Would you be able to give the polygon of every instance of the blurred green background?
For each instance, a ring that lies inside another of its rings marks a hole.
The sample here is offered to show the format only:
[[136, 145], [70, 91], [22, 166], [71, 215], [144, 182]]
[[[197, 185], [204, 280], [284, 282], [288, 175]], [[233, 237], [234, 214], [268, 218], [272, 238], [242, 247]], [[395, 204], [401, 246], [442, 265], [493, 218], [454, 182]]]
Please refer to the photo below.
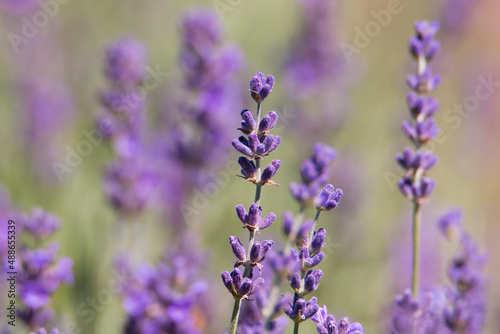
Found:
[[[384, 333], [389, 318], [387, 310], [397, 292], [395, 281], [404, 281], [390, 264], [392, 244], [408, 239], [410, 206], [395, 187], [394, 177], [400, 173], [393, 156], [408, 144], [400, 130], [400, 122], [408, 117], [405, 99], [407, 89], [403, 79], [415, 70], [406, 49], [415, 19], [439, 19], [440, 2], [400, 0], [403, 9], [345, 68], [355, 83], [344, 98], [350, 103], [347, 122], [320, 139], [311, 131], [307, 142], [323, 141], [340, 151], [330, 182], [356, 197], [320, 219], [320, 225], [328, 230], [331, 249], [321, 266], [325, 273], [318, 292], [319, 300], [338, 318], [346, 316], [363, 324], [367, 333]], [[443, 76], [443, 82], [434, 95], [442, 104], [436, 119], [446, 139], [434, 147], [441, 160], [430, 174], [439, 184], [429, 204], [424, 207], [424, 229], [435, 229], [435, 219], [453, 205], [464, 208], [467, 229], [490, 255], [487, 270], [489, 277], [488, 329], [495, 334], [500, 326], [500, 305], [498, 224], [500, 189], [498, 141], [500, 94], [496, 91], [455, 128], [443, 118], [444, 113], [472, 93], [481, 75], [500, 79], [499, 50], [498, 44], [500, 3], [490, 0], [474, 2], [461, 31], [438, 33], [443, 48], [430, 67]], [[115, 213], [108, 204], [101, 187], [103, 165], [113, 157], [108, 144], [98, 145], [62, 183], [45, 183], [36, 176], [22, 140], [19, 112], [21, 97], [16, 91], [16, 78], [22, 73], [36, 78], [40, 73], [23, 64], [23, 54], [13, 54], [6, 35], [19, 27], [19, 18], [2, 12], [0, 27], [0, 182], [9, 189], [14, 205], [25, 210], [37, 205], [62, 217], [63, 226], [54, 239], [61, 243], [61, 253], [73, 257], [76, 281], [73, 287], [63, 287], [56, 294], [53, 303], [59, 325], [74, 321], [84, 333], [119, 333], [125, 317], [117, 295], [98, 312], [95, 320], [87, 322], [76, 314], [76, 308], [106, 287], [112, 275], [113, 252], [118, 242]], [[178, 64], [179, 43], [178, 20], [188, 7], [202, 5], [213, 7], [212, 1], [99, 1], [68, 1], [36, 38], [51, 40], [51, 53], [42, 57], [42, 75], [67, 83], [76, 102], [75, 127], [56, 143], [63, 152], [67, 144], [73, 147], [84, 138], [81, 131], [92, 129], [100, 108], [96, 95], [107, 86], [103, 73], [103, 50], [109, 42], [124, 34], [132, 35], [144, 43], [149, 53], [148, 63], [169, 72], [169, 76], [161, 86], [148, 94], [148, 118], [153, 121], [163, 103], [163, 97], [181, 76]], [[265, 110], [284, 110], [291, 107], [281, 78], [282, 64], [292, 37], [299, 28], [300, 7], [293, 1], [277, 0], [243, 1], [223, 16], [228, 40], [240, 44], [246, 58], [246, 68], [241, 78], [242, 89], [246, 89], [249, 78], [257, 71], [276, 75], [274, 92], [264, 105]], [[233, 213], [235, 205], [249, 202], [253, 195], [252, 187], [234, 176], [227, 187], [211, 201], [200, 224], [203, 245], [213, 251], [210, 269], [205, 275], [218, 283], [221, 271], [228, 270], [234, 261], [227, 243], [228, 234], [246, 237]], [[299, 179], [298, 167], [311, 151], [294, 134], [296, 124], [278, 133], [285, 138], [274, 156], [283, 162], [276, 181], [284, 187], [264, 187], [262, 203], [265, 212], [298, 211], [288, 192], [288, 183]], [[363, 28], [372, 19], [370, 11], [388, 8], [385, 0], [339, 1], [338, 12], [340, 40], [353, 44], [355, 26]], [[145, 261], [155, 262], [168, 241], [168, 235], [157, 215], [153, 213], [141, 218], [139, 233], [149, 242], [140, 251]], [[216, 320], [221, 332], [227, 325], [233, 300], [221, 289], [221, 297], [214, 301], [222, 316]], [[444, 242], [436, 250], [442, 257], [442, 276], [452, 248]], [[264, 234], [273, 233], [276, 240], [281, 237], [278, 223]], [[312, 333], [314, 324], [308, 322], [302, 331]], [[254, 106], [248, 97], [241, 109]], [[352, 176], [343, 179], [345, 172]]]

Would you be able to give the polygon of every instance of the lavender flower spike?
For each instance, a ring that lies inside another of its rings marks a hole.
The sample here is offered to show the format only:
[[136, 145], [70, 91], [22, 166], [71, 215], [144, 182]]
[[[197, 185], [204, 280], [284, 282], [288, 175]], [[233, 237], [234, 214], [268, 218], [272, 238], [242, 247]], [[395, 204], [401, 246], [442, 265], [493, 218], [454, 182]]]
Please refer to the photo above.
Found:
[[406, 121], [402, 122], [402, 130], [415, 147], [415, 151], [410, 148], [406, 148], [396, 156], [397, 163], [404, 169], [405, 174], [398, 183], [400, 191], [413, 204], [412, 223], [413, 228], [412, 232], [413, 238], [412, 290], [415, 299], [418, 299], [418, 284], [419, 250], [420, 208], [422, 204], [426, 203], [436, 184], [434, 180], [425, 175], [437, 162], [437, 157], [431, 152], [425, 152], [421, 150], [422, 146], [433, 140], [437, 136], [439, 129], [435, 123], [434, 116], [439, 107], [439, 103], [427, 94], [434, 90], [440, 82], [440, 77], [433, 74], [427, 64], [434, 58], [439, 49], [439, 42], [433, 37], [439, 28], [438, 22], [418, 21], [414, 23], [415, 35], [409, 39], [409, 51], [418, 64], [416, 73], [408, 76], [407, 81], [408, 85], [412, 91], [407, 94], [407, 102], [412, 122]]
[[[238, 260], [235, 264], [235, 269], [230, 273], [226, 271], [222, 273], [222, 281], [235, 300], [228, 334], [236, 334], [242, 303], [242, 299], [246, 299], [264, 285], [264, 279], [260, 277], [253, 281], [253, 270], [256, 265], [261, 276], [262, 263], [265, 259], [273, 244], [272, 239], [261, 242], [256, 241], [256, 233], [272, 225], [277, 216], [271, 212], [263, 218], [260, 203], [262, 187], [266, 184], [276, 184], [272, 179], [276, 174], [281, 165], [280, 160], [273, 160], [261, 171], [261, 160], [275, 150], [281, 142], [281, 138], [270, 134], [278, 119], [277, 112], [271, 111], [261, 119], [261, 104], [269, 95], [274, 85], [274, 77], [270, 75], [266, 77], [259, 71], [250, 82], [251, 96], [257, 104], [257, 111], [255, 116], [246, 109], [241, 112], [242, 121], [239, 129], [244, 135], [232, 141], [233, 147], [241, 154], [245, 156], [239, 158], [238, 162], [241, 167], [242, 177], [256, 186], [254, 203], [250, 205], [248, 213], [243, 205], [237, 205], [236, 212], [239, 220], [244, 224], [243, 228], [249, 230], [249, 244], [246, 251], [238, 238], [231, 236], [230, 241], [233, 252]], [[244, 266], [243, 274], [236, 267]], [[246, 323], [247, 331], [253, 325]]]

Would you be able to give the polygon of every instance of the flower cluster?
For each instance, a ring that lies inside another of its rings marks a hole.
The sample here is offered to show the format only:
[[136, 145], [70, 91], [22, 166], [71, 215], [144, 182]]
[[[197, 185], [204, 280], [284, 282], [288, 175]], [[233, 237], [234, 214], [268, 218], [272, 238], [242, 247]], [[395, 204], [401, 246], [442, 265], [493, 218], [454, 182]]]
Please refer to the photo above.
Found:
[[300, 173], [302, 181], [301, 183], [293, 182], [290, 186], [290, 190], [293, 197], [298, 201], [301, 206], [305, 206], [312, 205], [317, 195], [321, 188], [327, 181], [329, 177], [329, 165], [334, 161], [337, 156], [337, 152], [332, 148], [327, 145], [320, 143], [315, 143], [312, 156], [303, 163], [300, 169]]
[[185, 91], [191, 98], [180, 105], [182, 119], [174, 129], [173, 134], [169, 139], [172, 143], [171, 153], [179, 162], [194, 169], [191, 173], [200, 172], [200, 167], [207, 168], [213, 167], [214, 161], [213, 157], [223, 155], [226, 150], [226, 146], [231, 134], [224, 125], [234, 119], [233, 111], [240, 103], [240, 93], [232, 83], [236, 74], [240, 71], [243, 63], [243, 57], [238, 47], [225, 41], [222, 27], [216, 13], [202, 8], [190, 10], [184, 15], [180, 26], [182, 40], [180, 59], [181, 67], [184, 77]]
[[[156, 267], [148, 264], [144, 264], [133, 270], [124, 258], [119, 260], [118, 266], [134, 278], [131, 283], [126, 285], [122, 291], [123, 299], [123, 307], [127, 314], [128, 318], [124, 333], [131, 334], [166, 333], [189, 334], [202, 333], [207, 320], [205, 316], [203, 295], [207, 289], [207, 284], [205, 280], [199, 278], [199, 269], [202, 265], [200, 260], [204, 257], [192, 250], [186, 251], [179, 247], [170, 250]], [[184, 240], [186, 244], [192, 245], [192, 241]]]
[[[288, 304], [284, 310], [287, 315], [294, 321], [297, 330], [300, 323], [314, 316], [320, 307], [317, 303], [317, 297], [312, 297], [308, 302], [304, 297], [315, 291], [319, 286], [323, 273], [320, 269], [313, 269], [324, 259], [325, 255], [321, 250], [325, 244], [326, 230], [322, 228], [315, 230], [317, 222], [322, 211], [330, 211], [338, 205], [344, 192], [330, 184], [320, 188], [327, 182], [329, 175], [328, 166], [333, 162], [337, 155], [334, 149], [324, 144], [319, 143], [314, 146], [313, 155], [302, 164], [301, 170], [302, 183], [292, 183], [290, 188], [292, 195], [300, 205], [300, 213], [295, 218], [291, 212], [283, 213], [283, 230], [288, 240], [288, 245], [282, 252], [275, 255], [273, 262], [278, 264], [276, 268], [276, 275], [278, 280], [287, 276], [294, 295], [292, 303]], [[313, 206], [316, 210], [316, 216], [314, 220], [303, 220], [303, 213], [307, 206]]]
[[476, 244], [464, 229], [461, 223], [461, 211], [451, 211], [438, 222], [440, 229], [446, 237], [452, 239], [456, 238], [461, 248], [461, 253], [452, 260], [447, 270], [447, 275], [452, 285], [446, 289], [447, 305], [444, 311], [444, 322], [446, 327], [450, 329], [452, 333], [481, 333], [484, 327], [486, 308], [484, 266], [486, 259], [485, 254], [479, 251]]
[[[62, 283], [67, 284], [73, 284], [73, 278], [72, 269], [73, 261], [68, 257], [58, 258], [59, 247], [57, 243], [51, 243], [45, 248], [30, 249], [25, 246], [22, 247], [19, 253], [19, 266], [20, 270], [18, 274], [19, 296], [26, 308], [19, 311], [19, 316], [27, 325], [31, 329], [39, 328], [49, 321], [53, 316], [53, 312], [49, 305], [51, 301], [51, 297]], [[34, 208], [28, 216], [22, 218], [21, 225], [24, 230], [39, 242], [43, 241], [57, 230], [60, 224], [59, 218], [38, 208]]]
[[98, 128], [105, 138], [112, 138], [115, 150], [119, 157], [134, 157], [138, 148], [140, 131], [143, 126], [144, 117], [143, 112], [145, 107], [143, 98], [138, 98], [138, 87], [142, 82], [146, 74], [146, 52], [144, 46], [133, 38], [127, 37], [122, 37], [111, 44], [106, 51], [106, 65], [105, 72], [111, 84], [110, 88], [101, 94], [101, 101], [104, 107], [104, 116], [98, 119]]
[[[181, 228], [194, 214], [187, 202], [192, 194], [193, 189], [206, 187], [210, 180], [207, 174], [217, 171], [228, 152], [227, 145], [233, 134], [226, 124], [236, 121], [237, 116], [233, 111], [241, 105], [241, 90], [235, 83], [235, 78], [243, 66], [244, 58], [238, 47], [226, 41], [222, 25], [215, 12], [202, 8], [189, 9], [184, 15], [180, 23], [180, 37], [181, 41], [180, 66], [182, 73], [182, 89], [180, 102], [173, 93], [168, 98], [165, 114], [170, 132], [161, 131], [158, 142], [160, 147], [158, 155], [161, 159], [159, 168], [164, 180], [162, 186], [163, 204], [171, 225], [176, 225]], [[177, 107], [176, 112], [172, 112], [172, 103]]]
[[425, 175], [428, 170], [434, 166], [438, 158], [430, 152], [424, 152], [420, 151], [421, 146], [434, 139], [438, 133], [439, 129], [435, 123], [433, 116], [439, 108], [439, 103], [427, 94], [436, 88], [440, 81], [440, 77], [432, 73], [427, 64], [436, 54], [439, 49], [439, 43], [433, 38], [439, 27], [438, 23], [434, 22], [421, 21], [415, 23], [416, 35], [411, 38], [409, 44], [410, 52], [418, 64], [417, 74], [412, 74], [407, 77], [407, 82], [412, 91], [407, 96], [407, 102], [414, 124], [404, 120], [402, 127], [403, 131], [417, 149], [415, 153], [411, 148], [407, 148], [397, 156], [397, 161], [406, 172], [404, 177], [399, 182], [399, 187], [404, 196], [412, 201], [423, 203], [432, 192], [435, 186], [435, 181]]
[[343, 319], [338, 323], [333, 315], [329, 314], [325, 304], [322, 309], [321, 307], [316, 314], [312, 318], [313, 321], [317, 323], [317, 330], [319, 334], [363, 334], [363, 328], [361, 324], [357, 323], [350, 323], [348, 318]]
[[399, 295], [395, 299], [392, 322], [392, 328], [391, 333], [394, 334], [419, 333], [447, 333], [442, 326], [441, 313], [442, 308], [439, 301], [440, 298], [439, 291], [434, 293], [430, 292], [420, 296], [419, 300], [414, 299], [410, 290], [406, 290], [403, 295]]
[[146, 74], [146, 51], [142, 44], [129, 37], [122, 37], [111, 44], [106, 51], [106, 62], [105, 73], [111, 84], [110, 88], [102, 94], [101, 99], [105, 110], [104, 115], [98, 121], [98, 129], [103, 137], [111, 140], [117, 156], [116, 160], [107, 165], [103, 185], [104, 190], [109, 200], [113, 206], [122, 217], [130, 217], [142, 212], [153, 192], [157, 177], [151, 168], [141, 161], [144, 154], [142, 132], [144, 124], [144, 115], [145, 101], [137, 91]]
[[[242, 300], [246, 299], [264, 285], [264, 278], [260, 277], [256, 279], [253, 278], [253, 268], [257, 265], [260, 274], [265, 259], [273, 244], [272, 239], [261, 242], [256, 241], [256, 233], [272, 225], [276, 217], [275, 213], [269, 213], [262, 219], [262, 210], [260, 206], [261, 188], [267, 184], [276, 184], [272, 179], [281, 165], [279, 160], [272, 161], [265, 169], [261, 171], [261, 160], [278, 147], [281, 141], [281, 137], [275, 137], [269, 134], [278, 120], [278, 115], [274, 112], [270, 112], [261, 119], [261, 104], [272, 90], [274, 83], [274, 77], [270, 75], [266, 77], [259, 71], [250, 81], [251, 96], [257, 104], [256, 118], [247, 110], [243, 110], [240, 130], [245, 135], [232, 142], [233, 146], [238, 152], [248, 157], [240, 157], [238, 161], [242, 169], [242, 177], [253, 183], [256, 187], [254, 203], [250, 205], [248, 213], [243, 205], [237, 205], [236, 210], [237, 216], [249, 232], [249, 244], [246, 250], [237, 237], [233, 236], [229, 238], [233, 252], [237, 259], [234, 270], [230, 273], [226, 271], [221, 274], [223, 283], [235, 300], [235, 304], [230, 326], [230, 334], [236, 333]], [[241, 273], [236, 267], [242, 266], [246, 269]]]

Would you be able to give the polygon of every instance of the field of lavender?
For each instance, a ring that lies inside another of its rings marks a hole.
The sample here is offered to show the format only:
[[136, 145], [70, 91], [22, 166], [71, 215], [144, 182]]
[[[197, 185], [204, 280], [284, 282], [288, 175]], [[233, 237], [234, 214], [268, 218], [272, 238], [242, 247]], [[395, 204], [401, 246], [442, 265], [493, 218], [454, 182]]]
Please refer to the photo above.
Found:
[[500, 325], [500, 229], [495, 217], [500, 217], [500, 153], [496, 143], [500, 138], [500, 71], [498, 42], [500, 3], [494, 0], [349, 0], [254, 0], [140, 1], [0, 0], [0, 304], [0, 333], [76, 334], [80, 333], [173, 334], [187, 333], [454, 334], [500, 333]]

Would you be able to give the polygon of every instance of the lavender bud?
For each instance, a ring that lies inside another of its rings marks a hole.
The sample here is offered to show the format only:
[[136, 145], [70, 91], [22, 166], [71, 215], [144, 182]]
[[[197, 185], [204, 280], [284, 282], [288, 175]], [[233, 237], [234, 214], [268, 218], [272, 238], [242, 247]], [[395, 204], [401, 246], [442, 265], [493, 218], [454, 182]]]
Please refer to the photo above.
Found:
[[283, 231], [286, 236], [289, 237], [292, 231], [294, 223], [294, 218], [293, 214], [289, 211], [287, 211], [283, 213], [282, 221], [283, 223]]
[[255, 131], [256, 125], [256, 121], [252, 113], [247, 109], [246, 109], [241, 112], [242, 119], [243, 119], [241, 123], [241, 128], [237, 129], [248, 135], [249, 134]]
[[243, 282], [238, 290], [238, 295], [241, 297], [248, 295], [251, 292], [253, 283], [251, 279], [249, 278], [245, 278], [243, 281]]
[[247, 218], [247, 224], [249, 224], [251, 226], [256, 226], [259, 221], [260, 221], [262, 213], [262, 211], [260, 207], [254, 203], [250, 206]]
[[319, 166], [323, 168], [326, 167], [332, 163], [336, 159], [337, 155], [337, 151], [329, 146], [325, 144], [321, 143], [316, 143], [314, 146], [312, 160]]
[[[236, 268], [230, 273], [230, 277], [232, 281], [235, 291], [239, 291], [243, 283], [243, 277], [241, 272]], [[224, 276], [223, 279], [224, 281]]]
[[233, 140], [232, 143], [233, 147], [240, 153], [249, 157], [252, 158], [254, 157], [254, 152], [246, 145], [241, 141], [241, 136], [239, 140]]
[[427, 61], [430, 61], [438, 52], [440, 48], [440, 43], [436, 40], [432, 39], [434, 40], [429, 41], [429, 42], [426, 47], [425, 54], [426, 55], [424, 55]]
[[332, 184], [328, 184], [322, 189], [320, 193], [316, 198], [315, 202], [316, 208], [325, 211], [329, 211], [333, 209], [337, 206], [341, 199], [343, 195], [343, 191], [340, 189], [335, 189]]
[[245, 261], [246, 259], [246, 253], [245, 249], [238, 238], [234, 236], [230, 236], [229, 238], [233, 253], [240, 261]]
[[312, 297], [309, 302], [307, 302], [305, 309], [303, 312], [302, 317], [305, 321], [306, 320], [310, 318], [316, 314], [319, 309], [319, 305], [317, 305], [317, 299], [316, 297]]
[[222, 271], [221, 277], [224, 285], [230, 293], [233, 293], [233, 290], [232, 279], [229, 273], [230, 272], [225, 271], [223, 273]]
[[413, 195], [413, 182], [410, 177], [406, 176], [404, 177], [398, 181], [398, 186], [401, 192], [404, 196], [410, 200], [413, 200], [414, 196]]
[[415, 188], [416, 193], [418, 198], [425, 198], [429, 197], [433, 190], [434, 190], [436, 183], [435, 181], [428, 177], [424, 177], [422, 180], [419, 188]]
[[280, 160], [273, 160], [263, 171], [261, 176], [261, 180], [262, 182], [266, 182], [270, 180], [277, 172], [281, 164]]
[[273, 241], [271, 240], [267, 240], [262, 243], [262, 244], [258, 242], [255, 242], [251, 249], [250, 255], [250, 259], [252, 263], [259, 263], [265, 260], [266, 255], [269, 251], [270, 250], [272, 245], [273, 245]]
[[272, 224], [276, 218], [276, 216], [274, 213], [270, 213], [267, 215], [262, 219], [260, 221], [257, 225], [257, 227], [261, 230], [266, 228], [272, 225]]
[[323, 272], [319, 269], [317, 269], [313, 271], [312, 270], [308, 271], [308, 272], [305, 277], [304, 290], [304, 294], [308, 294], [316, 290], [319, 285], [321, 279], [323, 275]]
[[240, 220], [243, 224], [246, 224], [247, 218], [247, 212], [244, 206], [243, 205], [239, 205], [235, 207], [237, 208], [236, 209], [237, 215]]
[[[257, 135], [258, 134], [252, 133], [248, 135], [249, 148], [254, 152], [258, 151], [257, 150], [258, 145], [260, 144], [259, 139]], [[261, 155], [260, 153], [259, 155]]]
[[311, 254], [315, 254], [319, 252], [324, 245], [326, 234], [326, 230], [322, 228], [320, 228], [314, 235], [312, 239], [311, 244], [309, 250]]
[[244, 157], [239, 157], [238, 162], [241, 167], [241, 173], [244, 177], [248, 179], [255, 178], [257, 169], [254, 162]]
[[290, 285], [295, 292], [298, 293], [300, 292], [301, 286], [301, 279], [299, 273], [295, 272], [297, 273], [292, 274], [289, 279]]
[[324, 259], [326, 253], [320, 252], [311, 257], [308, 262], [309, 262], [309, 268], [312, 268], [316, 266]]
[[452, 210], [445, 215], [440, 218], [437, 224], [439, 229], [444, 236], [451, 239], [452, 236], [459, 236], [462, 229], [462, 210]]

